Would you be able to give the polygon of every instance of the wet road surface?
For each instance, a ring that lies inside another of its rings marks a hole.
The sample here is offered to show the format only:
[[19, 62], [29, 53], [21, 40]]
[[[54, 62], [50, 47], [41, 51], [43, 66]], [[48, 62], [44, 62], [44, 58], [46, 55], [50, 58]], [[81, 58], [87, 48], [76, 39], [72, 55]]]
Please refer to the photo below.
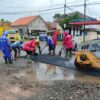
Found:
[[62, 80], [76, 80], [86, 82], [93, 82], [91, 83], [95, 82], [100, 83], [100, 77], [99, 77], [88, 75], [83, 72], [77, 71], [78, 70], [73, 70], [66, 68], [53, 65], [42, 63], [38, 62], [34, 62], [34, 60], [30, 67], [23, 70], [21, 70], [18, 72], [13, 74], [14, 76], [19, 77], [24, 76], [29, 77], [33, 80], [43, 81], [47, 81]]
[[[25, 59], [17, 59], [17, 60], [12, 63], [14, 64], [9, 65], [8, 63], [7, 65], [2, 62], [0, 64], [0, 99], [3, 100], [79, 100], [83, 100], [85, 99], [80, 99], [85, 97], [89, 98], [85, 100], [92, 100], [91, 97], [94, 100], [99, 100], [100, 84], [100, 78], [98, 77], [87, 75], [84, 73], [80, 72], [76, 70], [72, 70], [67, 68], [56, 66], [49, 64], [42, 63], [38, 62], [27, 63], [27, 60]], [[81, 95], [81, 96], [79, 95], [80, 93]], [[3, 59], [2, 60], [3, 62]]]

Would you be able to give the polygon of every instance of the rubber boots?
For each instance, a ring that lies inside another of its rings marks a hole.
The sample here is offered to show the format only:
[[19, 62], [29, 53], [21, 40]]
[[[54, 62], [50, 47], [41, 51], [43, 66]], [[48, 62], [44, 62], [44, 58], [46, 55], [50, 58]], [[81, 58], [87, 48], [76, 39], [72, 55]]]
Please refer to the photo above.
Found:
[[5, 63], [5, 64], [9, 64], [7, 63], [12, 64], [13, 63], [12, 60], [8, 61], [7, 57], [4, 57]]
[[29, 55], [27, 55], [27, 63], [32, 63], [31, 58], [30, 60], [31, 56]]
[[7, 57], [4, 57], [5, 64], [9, 63], [8, 62]]

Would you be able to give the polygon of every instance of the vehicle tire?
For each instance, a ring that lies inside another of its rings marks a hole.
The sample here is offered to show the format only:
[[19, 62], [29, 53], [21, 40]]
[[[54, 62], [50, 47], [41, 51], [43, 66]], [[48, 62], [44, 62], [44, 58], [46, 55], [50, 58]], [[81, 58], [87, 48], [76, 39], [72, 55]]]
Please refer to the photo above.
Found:
[[81, 71], [87, 71], [91, 70], [91, 64], [81, 65], [77, 62], [77, 58], [76, 58], [74, 63], [76, 68]]

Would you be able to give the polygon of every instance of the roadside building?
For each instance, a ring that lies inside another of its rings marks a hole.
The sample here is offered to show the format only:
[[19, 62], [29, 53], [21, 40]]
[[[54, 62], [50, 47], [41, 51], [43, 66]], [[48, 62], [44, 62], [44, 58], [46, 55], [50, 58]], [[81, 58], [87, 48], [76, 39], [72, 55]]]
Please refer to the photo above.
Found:
[[[71, 34], [75, 39], [76, 37], [77, 41], [83, 42], [84, 34], [85, 34], [85, 41], [87, 41], [95, 39], [100, 39], [100, 20], [95, 20], [97, 21], [91, 21], [79, 22], [75, 22], [69, 23], [71, 26], [72, 32], [71, 30]], [[85, 33], [84, 31], [84, 24], [85, 26]]]
[[12, 23], [12, 28], [16, 30], [17, 32], [18, 30], [20, 34], [21, 32], [22, 37], [24, 34], [24, 36], [31, 35], [35, 35], [35, 33], [39, 34], [39, 33], [43, 32], [41, 33], [46, 33], [48, 29], [46, 24], [42, 17], [40, 16], [26, 16], [28, 17], [23, 17], [18, 19]]

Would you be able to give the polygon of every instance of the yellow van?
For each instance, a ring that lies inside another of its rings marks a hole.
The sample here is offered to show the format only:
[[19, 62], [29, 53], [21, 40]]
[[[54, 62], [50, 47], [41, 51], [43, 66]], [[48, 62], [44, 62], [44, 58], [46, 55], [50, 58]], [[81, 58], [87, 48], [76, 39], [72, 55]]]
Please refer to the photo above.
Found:
[[14, 30], [6, 30], [8, 33], [8, 38], [9, 38], [11, 43], [13, 43], [13, 42], [21, 40], [21, 37], [19, 33]]

